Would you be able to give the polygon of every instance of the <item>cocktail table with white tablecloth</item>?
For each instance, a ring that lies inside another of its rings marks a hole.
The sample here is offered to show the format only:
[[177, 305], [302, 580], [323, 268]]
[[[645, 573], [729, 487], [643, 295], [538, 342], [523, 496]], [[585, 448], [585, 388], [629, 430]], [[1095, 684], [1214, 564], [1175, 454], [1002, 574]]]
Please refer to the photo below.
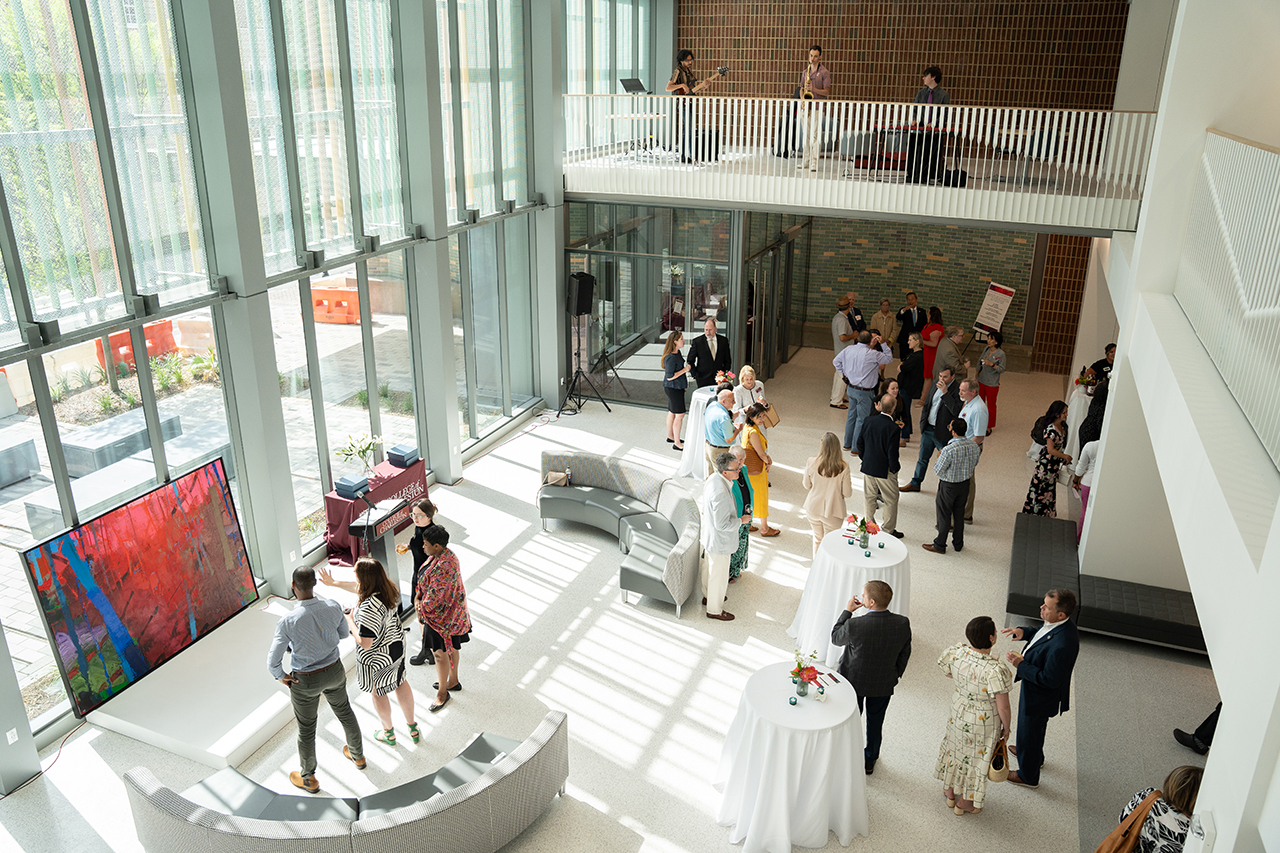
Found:
[[709, 473], [705, 459], [705, 437], [703, 428], [705, 409], [714, 397], [716, 392], [715, 386], [705, 386], [693, 392], [685, 420], [684, 445], [680, 464], [677, 470], [677, 476], [692, 477], [700, 481], [705, 480]]
[[730, 843], [743, 843], [743, 853], [789, 853], [793, 844], [805, 847], [825, 847], [831, 830], [843, 846], [848, 846], [854, 835], [869, 835], [869, 820], [862, 755], [864, 742], [854, 689], [844, 679], [825, 687], [827, 701], [819, 702], [814, 685], [793, 707], [788, 700], [797, 693], [788, 673], [795, 664], [784, 662], [765, 666], [748, 678], [722, 750], [714, 786], [724, 794], [716, 820], [720, 825], [731, 826]]
[[[867, 581], [880, 580], [889, 584], [894, 592], [888, 610], [909, 617], [910, 569], [908, 550], [903, 542], [884, 532], [871, 536], [869, 550], [849, 544], [845, 529], [832, 531], [824, 537], [814, 558], [795, 618], [787, 633], [796, 639], [796, 648], [805, 654], [817, 650], [819, 660], [832, 667], [837, 666], [843, 647], [831, 644], [831, 632], [840, 613], [854, 594], [860, 594]], [[855, 612], [855, 617], [865, 614], [866, 609]]]

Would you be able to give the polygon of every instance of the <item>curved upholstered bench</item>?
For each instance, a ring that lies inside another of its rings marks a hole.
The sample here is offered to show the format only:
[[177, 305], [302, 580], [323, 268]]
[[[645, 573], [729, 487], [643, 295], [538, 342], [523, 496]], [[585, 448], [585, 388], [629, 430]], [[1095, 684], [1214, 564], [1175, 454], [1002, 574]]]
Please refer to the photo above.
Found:
[[675, 604], [677, 619], [697, 580], [700, 551], [700, 514], [694, 498], [672, 478], [621, 459], [579, 451], [543, 451], [541, 465], [542, 479], [549, 473], [569, 471], [570, 483], [564, 486], [542, 485], [537, 498], [544, 529], [548, 519], [561, 519], [590, 525], [617, 537], [620, 549], [625, 553], [620, 570], [619, 583], [625, 603], [629, 591]]
[[526, 829], [563, 790], [568, 774], [567, 716], [553, 710], [524, 742], [487, 734], [477, 735], [461, 754], [433, 774], [359, 800], [276, 794], [228, 767], [180, 794], [166, 787], [146, 768], [133, 768], [124, 777], [139, 840], [147, 853], [189, 850], [235, 853], [268, 850], [360, 853], [398, 849], [445, 853], [494, 853]]

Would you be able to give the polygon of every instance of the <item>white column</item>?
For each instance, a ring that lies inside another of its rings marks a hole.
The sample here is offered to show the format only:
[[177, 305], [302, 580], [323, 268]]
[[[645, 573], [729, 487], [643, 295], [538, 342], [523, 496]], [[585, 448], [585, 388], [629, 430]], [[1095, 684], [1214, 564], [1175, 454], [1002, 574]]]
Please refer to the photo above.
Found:
[[240, 463], [242, 510], [251, 555], [274, 593], [290, 597], [291, 569], [298, 563], [300, 546], [266, 285], [263, 251], [234, 5], [220, 0], [185, 0], [183, 8], [203, 166], [204, 187], [209, 210], [216, 274], [226, 276], [236, 298], [222, 305], [226, 333], [223, 339], [228, 385], [228, 418]]
[[567, 328], [566, 324], [565, 213], [563, 191], [563, 163], [564, 151], [563, 62], [564, 22], [561, 3], [549, 3], [533, 17], [529, 44], [537, 46], [533, 53], [533, 77], [528, 82], [529, 109], [533, 117], [532, 148], [534, 188], [541, 195], [545, 206], [534, 214], [534, 306], [537, 330], [536, 378], [539, 392], [548, 407], [557, 407], [564, 392], [568, 360], [566, 356]]

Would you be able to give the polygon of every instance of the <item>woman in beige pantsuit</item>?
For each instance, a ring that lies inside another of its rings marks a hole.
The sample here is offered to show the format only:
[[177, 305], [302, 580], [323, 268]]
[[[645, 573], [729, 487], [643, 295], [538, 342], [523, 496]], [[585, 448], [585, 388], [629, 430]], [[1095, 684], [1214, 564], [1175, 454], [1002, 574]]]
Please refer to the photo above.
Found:
[[813, 531], [813, 551], [815, 555], [824, 535], [841, 527], [847, 518], [846, 500], [851, 496], [852, 487], [848, 464], [843, 459], [840, 439], [833, 432], [828, 432], [822, 437], [819, 454], [808, 459], [803, 476], [803, 485], [809, 491], [803, 507]]

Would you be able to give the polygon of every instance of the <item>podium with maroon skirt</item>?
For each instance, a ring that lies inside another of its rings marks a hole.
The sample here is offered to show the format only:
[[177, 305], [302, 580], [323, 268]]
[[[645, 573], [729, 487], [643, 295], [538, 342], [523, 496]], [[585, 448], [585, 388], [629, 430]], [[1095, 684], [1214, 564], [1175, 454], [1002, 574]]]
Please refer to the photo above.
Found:
[[[379, 535], [401, 532], [412, 523], [411, 512], [412, 505], [428, 495], [424, 462], [419, 460], [405, 468], [399, 468], [388, 462], [378, 463], [369, 479], [369, 487], [365, 497], [369, 503], [378, 504], [390, 500], [404, 501], [404, 506], [394, 513], [377, 521]], [[328, 562], [335, 565], [352, 566], [357, 558], [363, 555], [363, 543], [360, 537], [352, 537], [350, 530], [352, 524], [358, 524], [369, 506], [363, 498], [347, 499], [332, 491], [325, 495], [326, 532], [325, 539], [328, 546]], [[387, 565], [388, 572], [395, 570], [393, 565]]]

